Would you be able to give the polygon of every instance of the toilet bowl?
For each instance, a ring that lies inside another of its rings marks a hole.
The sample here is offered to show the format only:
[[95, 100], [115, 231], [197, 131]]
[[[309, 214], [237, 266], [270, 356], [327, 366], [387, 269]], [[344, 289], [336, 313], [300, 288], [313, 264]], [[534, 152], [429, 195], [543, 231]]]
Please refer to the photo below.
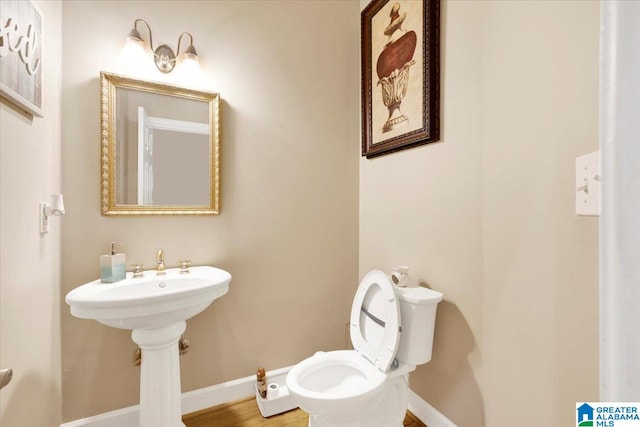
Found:
[[396, 288], [383, 272], [375, 270], [366, 275], [360, 284], [353, 301], [350, 322], [350, 334], [354, 350], [318, 352], [294, 366], [287, 376], [286, 382], [289, 391], [300, 407], [309, 414], [309, 427], [402, 427], [408, 401], [408, 375], [417, 365], [430, 360], [437, 303], [443, 298], [441, 293], [425, 288]]
[[294, 396], [299, 405], [309, 413], [324, 419], [328, 417], [336, 420], [337, 425], [345, 424], [349, 425], [363, 418], [371, 404], [381, 396], [385, 379], [385, 375], [362, 357], [356, 352], [344, 350], [345, 351], [318, 352], [314, 356], [299, 363], [290, 373], [287, 379], [289, 390]]

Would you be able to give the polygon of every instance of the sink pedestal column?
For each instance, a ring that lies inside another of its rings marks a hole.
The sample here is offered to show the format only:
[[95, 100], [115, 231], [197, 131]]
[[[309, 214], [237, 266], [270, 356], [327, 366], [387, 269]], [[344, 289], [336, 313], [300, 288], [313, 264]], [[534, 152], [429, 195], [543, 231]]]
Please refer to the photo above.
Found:
[[186, 327], [186, 321], [180, 321], [158, 329], [133, 329], [132, 334], [133, 341], [141, 347], [142, 355], [140, 389], [140, 427], [184, 427], [181, 418], [181, 389], [178, 342]]

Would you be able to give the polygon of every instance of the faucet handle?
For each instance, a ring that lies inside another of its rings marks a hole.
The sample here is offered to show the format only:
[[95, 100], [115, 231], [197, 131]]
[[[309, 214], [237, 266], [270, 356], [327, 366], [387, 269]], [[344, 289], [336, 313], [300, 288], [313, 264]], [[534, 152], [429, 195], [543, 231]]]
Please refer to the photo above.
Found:
[[143, 268], [144, 263], [135, 263], [130, 266], [133, 268], [133, 278], [138, 278], [143, 277], [142, 266]]
[[190, 269], [191, 264], [191, 260], [187, 259], [181, 259], [183, 260], [179, 260], [178, 263], [180, 267], [180, 274], [185, 274], [190, 272], [189, 267]]

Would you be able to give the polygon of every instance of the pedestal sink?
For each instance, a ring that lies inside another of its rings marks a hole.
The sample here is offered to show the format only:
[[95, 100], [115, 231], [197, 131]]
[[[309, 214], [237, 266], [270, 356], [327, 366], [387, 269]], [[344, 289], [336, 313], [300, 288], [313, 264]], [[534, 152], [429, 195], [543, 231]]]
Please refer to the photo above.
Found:
[[142, 350], [140, 397], [140, 427], [177, 427], [184, 426], [181, 420], [181, 393], [178, 342], [186, 327], [186, 320], [200, 313], [215, 300], [228, 292], [231, 275], [223, 270], [207, 266], [190, 267], [190, 273], [181, 273], [179, 269], [166, 269], [166, 275], [159, 276], [152, 270], [143, 272], [143, 277], [133, 278], [130, 272], [125, 280], [111, 284], [104, 284], [97, 280], [78, 287], [67, 294], [65, 300], [70, 306], [72, 315], [79, 318], [92, 319], [111, 327], [132, 330], [132, 339]]

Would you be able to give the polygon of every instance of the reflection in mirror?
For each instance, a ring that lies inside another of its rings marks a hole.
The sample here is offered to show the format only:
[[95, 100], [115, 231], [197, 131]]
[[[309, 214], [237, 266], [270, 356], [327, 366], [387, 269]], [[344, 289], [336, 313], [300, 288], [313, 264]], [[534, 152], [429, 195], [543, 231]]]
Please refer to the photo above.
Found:
[[218, 207], [219, 94], [192, 90], [164, 84], [141, 81], [102, 72], [101, 76], [102, 88], [102, 215], [181, 214], [217, 214]]

